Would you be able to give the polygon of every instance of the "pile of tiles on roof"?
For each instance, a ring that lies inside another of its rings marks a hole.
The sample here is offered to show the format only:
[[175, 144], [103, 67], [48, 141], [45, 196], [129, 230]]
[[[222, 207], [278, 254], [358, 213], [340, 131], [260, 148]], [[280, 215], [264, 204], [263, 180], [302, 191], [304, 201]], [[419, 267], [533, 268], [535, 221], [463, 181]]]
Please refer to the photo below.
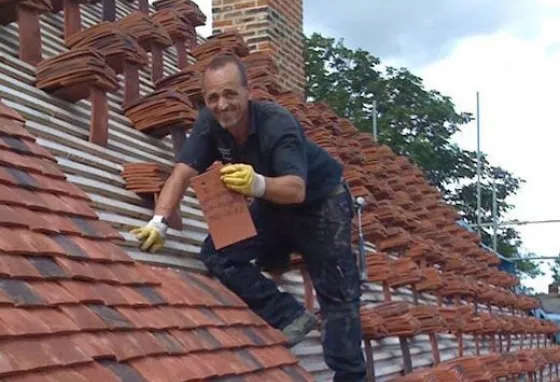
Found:
[[[170, 43], [163, 30], [152, 24], [139, 14], [132, 14], [129, 19], [123, 20], [120, 24], [106, 21], [66, 37], [65, 41], [70, 50], [48, 59], [42, 61], [38, 64], [37, 87], [70, 102], [76, 102], [91, 96], [93, 87], [104, 92], [115, 92], [118, 88], [118, 80], [116, 75], [124, 72], [127, 85], [126, 95], [128, 100], [137, 99], [139, 91], [138, 69], [149, 63], [149, 57], [146, 51], [140, 44], [141, 41], [150, 51], [154, 45], [165, 45]], [[103, 130], [107, 130], [107, 102], [104, 95], [102, 101], [96, 100], [97, 104], [94, 110], [96, 115], [91, 118], [97, 120], [103, 119]], [[153, 37], [148, 37], [147, 33], [153, 33]], [[133, 68], [132, 72], [126, 68]]]
[[115, 23], [105, 21], [74, 34], [66, 39], [66, 44], [72, 49], [77, 49], [83, 47], [87, 47], [95, 49], [104, 55], [106, 61], [117, 73], [121, 73], [123, 69], [123, 64], [125, 60], [141, 66], [149, 64], [149, 59], [147, 53], [133, 36], [127, 33]]
[[196, 38], [195, 31], [186, 18], [184, 18], [178, 10], [171, 8], [169, 9], [162, 9], [156, 12], [152, 17], [153, 21], [161, 25], [168, 34], [173, 40], [180, 40], [191, 41]]
[[553, 348], [529, 349], [515, 353], [503, 354], [494, 354], [479, 356], [463, 357], [445, 362], [433, 368], [418, 370], [408, 375], [392, 379], [391, 382], [417, 382], [432, 381], [459, 382], [482, 381], [496, 381], [503, 377], [507, 380], [525, 380], [532, 381], [543, 380], [542, 372], [548, 368], [550, 378], [560, 378], [557, 366], [560, 362], [560, 347]]
[[178, 91], [188, 96], [193, 105], [201, 105], [204, 103], [202, 95], [202, 90], [200, 80], [200, 72], [198, 64], [193, 64], [175, 74], [170, 75], [160, 80], [155, 83], [156, 90], [169, 89]]
[[131, 14], [113, 23], [117, 28], [129, 34], [137, 40], [140, 45], [145, 51], [150, 52], [153, 45], [158, 45], [165, 47], [172, 45], [172, 41], [168, 32], [161, 23], [157, 22], [154, 17], [151, 17], [140, 11], [136, 11]]
[[495, 315], [485, 312], [475, 314], [474, 309], [466, 305], [456, 306], [446, 306], [416, 305], [403, 302], [386, 302], [375, 306], [366, 306], [362, 308], [361, 313], [363, 325], [364, 337], [370, 339], [381, 339], [391, 336], [412, 336], [428, 332], [459, 334], [469, 334], [490, 337], [523, 335], [530, 338], [541, 339], [547, 338], [558, 330], [558, 326], [549, 321], [539, 320], [533, 317], [508, 315]]
[[124, 163], [121, 175], [126, 182], [126, 189], [138, 193], [156, 193], [160, 191], [171, 172], [158, 163]]
[[169, 134], [170, 128], [180, 128], [186, 130], [190, 129], [194, 122], [198, 114], [190, 99], [186, 94], [170, 89], [164, 89], [156, 91], [126, 106], [124, 110], [125, 115], [131, 120], [136, 129], [152, 136], [160, 138]]
[[281, 93], [281, 87], [278, 81], [277, 77], [279, 73], [279, 69], [277, 64], [267, 52], [260, 52], [256, 51], [251, 53], [243, 58], [243, 60], [247, 68], [247, 73], [251, 91], [251, 95], [253, 99], [269, 101], [274, 101], [273, 95], [277, 95]]
[[105, 91], [114, 92], [118, 87], [118, 81], [116, 73], [106, 62], [103, 55], [97, 50], [86, 47], [65, 52], [51, 58], [43, 60], [37, 67], [37, 79], [36, 86], [69, 102], [75, 102], [90, 96], [90, 86], [97, 87]]
[[210, 36], [205, 43], [198, 46], [192, 51], [192, 55], [197, 61], [202, 71], [205, 67], [216, 55], [227, 53], [234, 54], [241, 58], [246, 57], [250, 53], [249, 49], [242, 36], [237, 31], [231, 31], [215, 35]]
[[156, 11], [165, 10], [171, 9], [177, 11], [188, 23], [194, 27], [205, 25], [206, 21], [206, 15], [203, 13], [195, 2], [191, 0], [156, 0], [153, 4]]

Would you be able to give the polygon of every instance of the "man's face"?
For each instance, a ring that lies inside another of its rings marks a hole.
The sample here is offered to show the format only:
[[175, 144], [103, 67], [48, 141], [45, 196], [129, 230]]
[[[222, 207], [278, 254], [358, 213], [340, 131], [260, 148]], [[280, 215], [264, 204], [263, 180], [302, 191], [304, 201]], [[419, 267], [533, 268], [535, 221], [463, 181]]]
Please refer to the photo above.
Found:
[[204, 81], [204, 97], [206, 105], [213, 114], [219, 123], [226, 129], [232, 129], [239, 125], [248, 107], [249, 95], [248, 89], [242, 85], [240, 72], [235, 64], [230, 63], [219, 69], [206, 71]]

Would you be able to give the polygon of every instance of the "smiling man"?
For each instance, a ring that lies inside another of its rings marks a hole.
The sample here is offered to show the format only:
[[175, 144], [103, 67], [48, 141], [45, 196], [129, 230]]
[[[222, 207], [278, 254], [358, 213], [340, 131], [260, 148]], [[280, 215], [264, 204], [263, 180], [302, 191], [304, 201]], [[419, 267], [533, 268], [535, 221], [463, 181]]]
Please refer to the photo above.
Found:
[[[246, 69], [236, 56], [220, 55], [210, 63], [203, 76], [203, 90], [206, 107], [201, 110], [174, 169], [162, 191], [152, 220], [144, 227], [133, 230], [143, 250], [155, 251], [163, 247], [167, 228], [166, 219], [181, 200], [191, 178], [205, 171], [214, 161], [219, 160], [226, 164], [221, 168], [222, 180], [227, 187], [254, 199], [250, 209], [258, 233], [256, 237], [216, 250], [209, 235], [203, 243], [200, 255], [210, 272], [246, 302], [248, 306], [272, 326], [283, 331], [290, 347], [302, 341], [309, 332], [318, 326], [317, 319], [290, 294], [280, 292], [276, 284], [261, 273], [259, 266], [271, 268], [288, 265], [290, 252], [300, 253], [312, 279], [323, 317], [323, 346], [326, 364], [335, 372], [335, 381], [365, 381], [365, 362], [361, 348], [360, 301], [360, 286], [358, 269], [351, 247], [352, 196], [342, 177], [342, 167], [325, 151], [306, 137], [300, 124], [288, 111], [275, 103], [250, 101]], [[257, 266], [251, 262], [256, 259]]]

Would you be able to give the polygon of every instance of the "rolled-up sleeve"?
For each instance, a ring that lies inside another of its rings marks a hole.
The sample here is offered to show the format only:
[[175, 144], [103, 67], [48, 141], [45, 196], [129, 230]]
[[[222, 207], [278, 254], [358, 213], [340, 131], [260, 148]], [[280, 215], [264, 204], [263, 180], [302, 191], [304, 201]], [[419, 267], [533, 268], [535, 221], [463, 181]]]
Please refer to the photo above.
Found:
[[307, 162], [307, 155], [304, 143], [304, 135], [303, 130], [294, 117], [287, 113], [283, 113], [273, 118], [267, 122], [267, 127], [271, 137], [271, 145], [272, 165], [277, 176], [294, 175], [300, 177], [307, 183], [307, 175], [308, 171]]
[[199, 115], [184, 144], [180, 154], [177, 160], [177, 162], [186, 164], [193, 168], [200, 173], [203, 173], [214, 161], [218, 159], [217, 150], [213, 142], [211, 131], [211, 120], [207, 110], [204, 109], [200, 111]]

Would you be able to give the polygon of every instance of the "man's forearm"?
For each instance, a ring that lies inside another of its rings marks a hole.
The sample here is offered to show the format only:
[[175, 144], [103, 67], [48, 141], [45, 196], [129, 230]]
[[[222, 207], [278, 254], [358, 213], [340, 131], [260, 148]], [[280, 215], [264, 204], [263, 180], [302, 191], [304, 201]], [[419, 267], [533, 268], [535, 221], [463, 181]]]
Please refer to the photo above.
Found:
[[302, 203], [305, 199], [305, 183], [300, 177], [291, 175], [276, 177], [265, 177], [266, 185], [266, 190], [263, 198], [272, 202], [280, 204], [297, 204]]
[[161, 215], [168, 219], [172, 212], [180, 203], [192, 177], [197, 175], [195, 170], [183, 164], [178, 164], [175, 168], [163, 187], [161, 191], [155, 208], [154, 215]]

